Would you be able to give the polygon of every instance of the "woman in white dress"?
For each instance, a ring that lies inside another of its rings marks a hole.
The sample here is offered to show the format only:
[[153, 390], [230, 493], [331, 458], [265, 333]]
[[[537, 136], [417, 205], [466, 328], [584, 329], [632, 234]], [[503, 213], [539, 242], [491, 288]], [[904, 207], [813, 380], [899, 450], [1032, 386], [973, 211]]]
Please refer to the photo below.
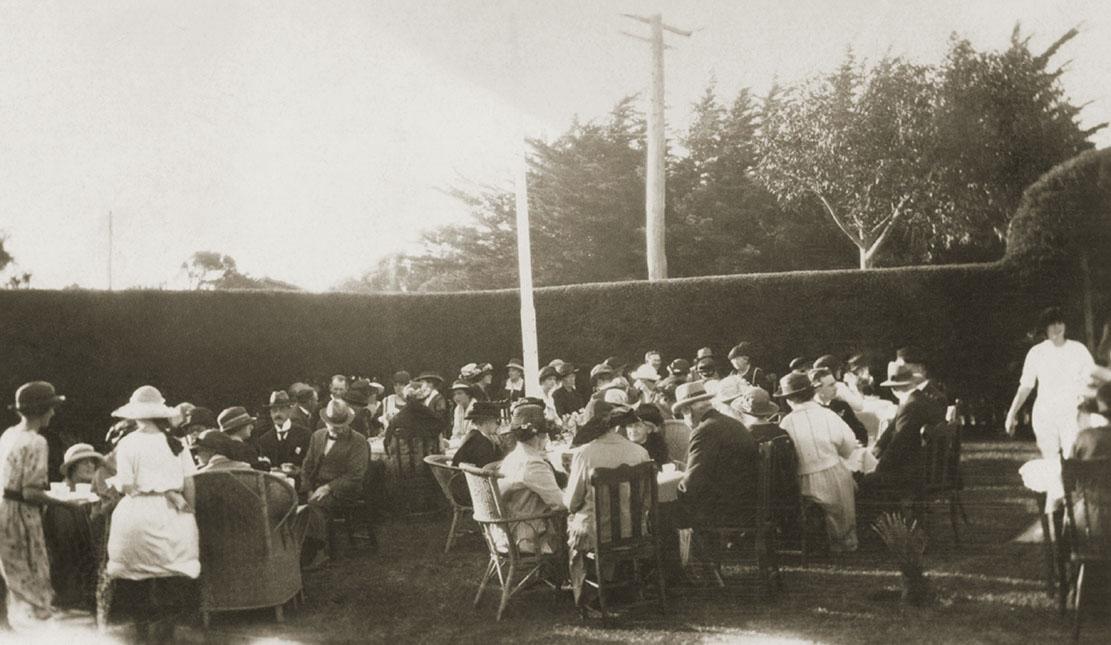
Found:
[[807, 374], [791, 373], [781, 379], [777, 397], [786, 399], [792, 411], [783, 418], [780, 425], [794, 443], [798, 462], [799, 493], [814, 500], [824, 511], [831, 550], [835, 552], [854, 551], [857, 547], [855, 504], [855, 483], [845, 462], [861, 447], [850, 428], [836, 413], [813, 400], [814, 389]]
[[120, 440], [116, 450], [115, 487], [125, 494], [113, 512], [108, 544], [108, 562], [106, 573], [116, 583], [115, 606], [129, 611], [135, 622], [139, 640], [172, 641], [176, 618], [193, 599], [193, 582], [200, 574], [197, 524], [193, 512], [193, 483], [189, 475], [196, 471], [192, 457], [179, 440], [171, 436], [168, 421], [176, 411], [167, 406], [160, 392], [152, 386], [144, 386], [135, 391], [128, 404], [116, 410], [112, 416], [136, 421], [137, 429]]
[[1047, 337], [1029, 350], [1025, 360], [1019, 386], [1006, 418], [1005, 425], [1008, 434], [1013, 435], [1016, 429], [1018, 412], [1036, 386], [1037, 393], [1032, 412], [1032, 423], [1038, 447], [1044, 459], [1056, 461], [1062, 449], [1066, 455], [1070, 454], [1078, 432], [1078, 403], [1094, 364], [1091, 354], [1083, 344], [1065, 338], [1066, 326], [1060, 308], [1052, 307], [1042, 312], [1039, 323], [1039, 331]]

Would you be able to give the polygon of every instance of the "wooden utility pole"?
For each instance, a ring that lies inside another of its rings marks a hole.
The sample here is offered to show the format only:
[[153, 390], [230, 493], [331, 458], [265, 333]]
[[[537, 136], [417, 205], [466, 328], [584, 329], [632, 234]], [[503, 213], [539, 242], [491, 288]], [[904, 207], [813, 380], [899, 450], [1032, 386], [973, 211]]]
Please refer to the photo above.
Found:
[[665, 244], [666, 135], [665, 129], [664, 54], [665, 45], [663, 31], [668, 31], [688, 38], [692, 33], [663, 23], [661, 14], [646, 16], [623, 14], [623, 16], [651, 25], [651, 38], [646, 38], [622, 31], [625, 35], [650, 43], [652, 47], [652, 58], [650, 100], [647, 125], [646, 192], [646, 255], [649, 281], [654, 281], [668, 278]]
[[107, 267], [108, 289], [109, 291], [113, 290], [113, 214], [111, 209], [108, 214], [108, 248]]

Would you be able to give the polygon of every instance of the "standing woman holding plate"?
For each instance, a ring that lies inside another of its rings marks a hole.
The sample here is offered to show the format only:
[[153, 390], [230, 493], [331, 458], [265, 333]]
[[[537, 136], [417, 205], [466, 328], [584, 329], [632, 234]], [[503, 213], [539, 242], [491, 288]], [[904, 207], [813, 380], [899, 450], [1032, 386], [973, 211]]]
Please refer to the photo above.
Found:
[[70, 505], [47, 495], [48, 483], [47, 469], [48, 453], [47, 441], [40, 433], [49, 426], [56, 406], [64, 402], [65, 397], [57, 395], [51, 383], [39, 381], [25, 384], [17, 390], [14, 407], [20, 416], [20, 422], [0, 434], [0, 481], [3, 485], [3, 497], [0, 501], [0, 570], [7, 588], [7, 620], [14, 631], [25, 632], [44, 625], [52, 616], [53, 590], [51, 584], [49, 559], [44, 536], [42, 507], [48, 505]]
[[196, 470], [192, 457], [179, 440], [171, 435], [170, 420], [177, 410], [167, 406], [160, 392], [149, 384], [136, 390], [128, 403], [113, 413], [115, 417], [134, 420], [138, 428], [121, 439], [116, 449], [115, 487], [124, 494], [113, 513], [109, 537], [107, 574], [116, 584], [115, 605], [126, 610], [135, 623], [138, 640], [172, 641], [177, 618], [193, 600], [195, 580], [200, 574], [198, 530], [193, 511], [193, 484], [190, 475]]

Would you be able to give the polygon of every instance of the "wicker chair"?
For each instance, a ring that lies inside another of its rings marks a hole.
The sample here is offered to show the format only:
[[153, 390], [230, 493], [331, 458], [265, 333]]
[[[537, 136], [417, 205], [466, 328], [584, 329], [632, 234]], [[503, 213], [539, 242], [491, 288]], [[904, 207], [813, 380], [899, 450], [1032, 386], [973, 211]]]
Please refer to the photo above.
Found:
[[[758, 481], [756, 507], [750, 521], [740, 526], [697, 525], [693, 528], [694, 544], [700, 547], [701, 557], [710, 567], [718, 587], [725, 587], [725, 582], [721, 574], [722, 566], [722, 545], [731, 542], [738, 544], [751, 544], [753, 559], [757, 568], [760, 586], [770, 598], [782, 587], [782, 579], [778, 564], [777, 534], [774, 517], [771, 512], [771, 483], [774, 478], [774, 448], [769, 441], [759, 444]], [[714, 536], [716, 544], [711, 547], [704, 542], [707, 536]]]
[[550, 522], [555, 523], [560, 534], [565, 533], [566, 511], [562, 510], [522, 517], [508, 517], [497, 481], [499, 476], [495, 471], [479, 469], [468, 465], [459, 466], [466, 478], [474, 509], [474, 518], [481, 528], [489, 551], [489, 562], [474, 600], [476, 608], [489, 581], [496, 573], [501, 589], [501, 597], [496, 619], [500, 621], [510, 598], [529, 583], [541, 580], [546, 566], [554, 567], [558, 570], [566, 564], [566, 551], [562, 547], [551, 553], [528, 553], [520, 551], [517, 538], [518, 527], [527, 522]]
[[1103, 459], [1082, 461], [1061, 458], [1061, 469], [1068, 523], [1066, 538], [1071, 550], [1072, 571], [1069, 577], [1069, 587], [1074, 590], [1075, 611], [1072, 636], [1073, 640], [1079, 640], [1082, 612], [1082, 595], [1086, 565], [1096, 563], [1106, 566], [1111, 559], [1111, 460]]
[[386, 445], [387, 484], [394, 509], [402, 510], [406, 515], [427, 512], [436, 508], [438, 493], [434, 490], [437, 486], [424, 460], [426, 456], [436, 454], [440, 452], [438, 439], [412, 436], [402, 438], [394, 435]]
[[465, 484], [465, 477], [462, 470], [450, 464], [450, 458], [445, 455], [429, 455], [424, 458], [424, 462], [431, 468], [432, 473], [452, 508], [453, 516], [446, 542], [444, 552], [448, 553], [457, 537], [470, 532], [461, 528], [459, 520], [473, 514], [473, 509], [470, 503], [470, 498], [462, 499], [458, 492], [458, 486], [457, 482]]
[[196, 517], [199, 530], [202, 571], [200, 579], [200, 608], [206, 628], [212, 612], [274, 607], [277, 622], [283, 621], [283, 605], [301, 593], [300, 544], [293, 525], [298, 498], [291, 485], [280, 477], [251, 470], [227, 470], [197, 473], [194, 478], [196, 489]]
[[[644, 601], [644, 584], [642, 564], [646, 560], [654, 565], [659, 594], [657, 598], [661, 611], [666, 611], [666, 590], [663, 574], [657, 526], [658, 514], [657, 469], [652, 461], [633, 466], [625, 465], [610, 469], [599, 468], [593, 471], [590, 479], [594, 497], [594, 521], [598, 531], [596, 549], [584, 555], [595, 562], [595, 580], [586, 579], [585, 583], [597, 589], [603, 625], [607, 622], [607, 592], [617, 587], [636, 586], [640, 600]], [[615, 570], [623, 562], [632, 566], [632, 578], [622, 581], [605, 581], [604, 571]], [[585, 619], [587, 609], [583, 607], [579, 610]], [[600, 529], [606, 526], [610, 527], [607, 532]], [[626, 490], [627, 496], [624, 500], [622, 494]]]

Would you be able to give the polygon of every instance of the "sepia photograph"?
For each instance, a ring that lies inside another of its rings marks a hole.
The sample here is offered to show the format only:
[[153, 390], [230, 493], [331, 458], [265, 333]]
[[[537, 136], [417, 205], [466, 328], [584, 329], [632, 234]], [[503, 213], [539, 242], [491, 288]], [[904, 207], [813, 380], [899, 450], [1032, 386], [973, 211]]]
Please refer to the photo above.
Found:
[[0, 399], [0, 644], [215, 643], [723, 643], [818, 644], [1111, 642], [1111, 3], [1101, 0], [0, 0]]

